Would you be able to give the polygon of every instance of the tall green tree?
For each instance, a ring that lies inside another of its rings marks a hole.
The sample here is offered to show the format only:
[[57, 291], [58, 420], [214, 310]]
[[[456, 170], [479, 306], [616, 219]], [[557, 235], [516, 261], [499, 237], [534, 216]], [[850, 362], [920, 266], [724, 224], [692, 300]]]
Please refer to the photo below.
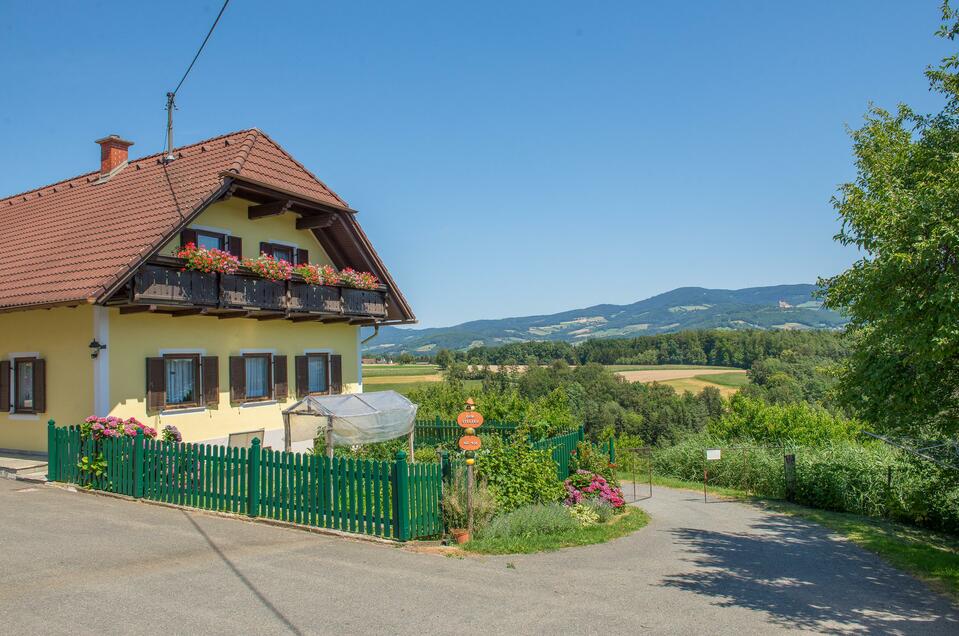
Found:
[[[826, 305], [849, 315], [853, 352], [843, 366], [838, 387], [840, 399], [868, 423], [887, 432], [915, 435], [953, 435], [959, 432], [959, 56], [953, 54], [925, 72], [933, 90], [944, 98], [941, 112], [925, 116], [901, 104], [894, 114], [874, 107], [869, 110], [862, 127], [852, 132], [857, 171], [856, 180], [842, 186], [833, 201], [843, 224], [835, 238], [842, 244], [856, 246], [862, 256], [846, 271], [834, 277], [820, 280]], [[959, 13], [946, 2], [942, 5], [943, 23], [937, 34], [952, 43], [959, 32]]]

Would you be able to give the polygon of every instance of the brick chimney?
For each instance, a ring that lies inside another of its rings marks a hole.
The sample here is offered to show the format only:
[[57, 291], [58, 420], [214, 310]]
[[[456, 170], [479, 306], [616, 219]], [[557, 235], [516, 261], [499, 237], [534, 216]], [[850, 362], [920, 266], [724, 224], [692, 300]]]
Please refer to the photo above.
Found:
[[119, 136], [114, 134], [97, 140], [95, 142], [101, 146], [101, 159], [100, 174], [101, 178], [109, 176], [127, 163], [128, 157], [128, 148], [133, 145], [132, 141], [123, 140]]

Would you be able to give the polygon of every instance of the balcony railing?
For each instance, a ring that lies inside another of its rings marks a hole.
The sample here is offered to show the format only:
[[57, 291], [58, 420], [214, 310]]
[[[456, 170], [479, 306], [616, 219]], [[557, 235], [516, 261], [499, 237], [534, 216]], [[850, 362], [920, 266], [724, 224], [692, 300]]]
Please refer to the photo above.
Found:
[[134, 278], [130, 301], [134, 304], [147, 304], [202, 307], [235, 310], [282, 312], [289, 314], [320, 314], [337, 316], [385, 318], [387, 314], [385, 290], [365, 290], [334, 286], [311, 285], [302, 280], [272, 281], [262, 278], [242, 269], [234, 274], [203, 273], [189, 270], [182, 271], [179, 264], [149, 263], [141, 268]]

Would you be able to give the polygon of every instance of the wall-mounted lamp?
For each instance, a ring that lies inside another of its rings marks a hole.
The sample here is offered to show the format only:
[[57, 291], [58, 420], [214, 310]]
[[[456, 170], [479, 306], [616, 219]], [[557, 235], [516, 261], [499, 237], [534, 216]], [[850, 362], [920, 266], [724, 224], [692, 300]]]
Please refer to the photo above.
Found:
[[93, 339], [88, 346], [91, 350], [91, 358], [96, 359], [98, 357], [100, 350], [106, 349], [107, 346], [99, 343], [96, 339]]

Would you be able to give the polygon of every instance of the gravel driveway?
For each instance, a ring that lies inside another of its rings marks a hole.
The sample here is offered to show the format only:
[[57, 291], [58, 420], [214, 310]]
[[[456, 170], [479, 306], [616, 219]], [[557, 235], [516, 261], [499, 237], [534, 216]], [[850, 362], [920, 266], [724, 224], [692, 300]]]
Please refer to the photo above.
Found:
[[766, 634], [789, 630], [934, 634], [959, 634], [959, 611], [917, 581], [812, 524], [734, 503], [703, 504], [692, 492], [656, 489], [654, 498], [641, 504], [655, 516], [648, 528], [608, 544], [529, 556], [452, 558], [331, 537], [0, 479], [0, 622], [5, 633], [198, 633], [563, 634]]

